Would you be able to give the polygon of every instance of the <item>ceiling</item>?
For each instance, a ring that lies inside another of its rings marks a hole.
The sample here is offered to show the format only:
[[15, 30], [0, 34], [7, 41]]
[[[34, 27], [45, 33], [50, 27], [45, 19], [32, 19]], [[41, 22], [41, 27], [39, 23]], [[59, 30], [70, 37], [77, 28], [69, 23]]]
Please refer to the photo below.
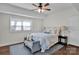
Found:
[[[3, 10], [2, 10], [3, 12], [8, 10], [9, 13], [11, 13], [9, 11], [12, 11], [14, 13], [14, 12], [16, 13], [15, 11], [17, 11], [18, 13], [24, 14], [25, 17], [27, 15], [27, 16], [37, 17], [40, 18], [40, 17], [43, 17], [44, 18], [50, 15], [55, 13], [61, 12], [66, 10], [71, 10], [71, 9], [74, 9], [77, 10], [79, 12], [79, 3], [50, 3], [50, 5], [47, 7], [51, 9], [51, 11], [47, 11], [43, 13], [39, 13], [37, 11], [33, 11], [33, 9], [36, 9], [37, 8], [32, 5], [32, 3], [6, 3], [6, 4], [0, 4], [0, 10], [3, 9]], [[5, 7], [5, 10], [4, 9], [2, 6], [4, 6]], [[37, 3], [34, 4], [38, 5]], [[12, 8], [12, 7], [14, 7]], [[16, 9], [16, 10], [15, 10]], [[4, 10], [4, 11], [3, 11]]]
[[[69, 9], [71, 6], [72, 8], [72, 4], [66, 3], [49, 3], [51, 4], [47, 7], [51, 9], [51, 11], [47, 11], [42, 14], [46, 15], [50, 15], [52, 13], [58, 12]], [[32, 3], [11, 3], [9, 4], [15, 6], [26, 9], [27, 10], [34, 11], [32, 10], [37, 8], [33, 6]], [[39, 13], [36, 11], [35, 11], [35, 12]], [[38, 5], [37, 3], [36, 5]]]

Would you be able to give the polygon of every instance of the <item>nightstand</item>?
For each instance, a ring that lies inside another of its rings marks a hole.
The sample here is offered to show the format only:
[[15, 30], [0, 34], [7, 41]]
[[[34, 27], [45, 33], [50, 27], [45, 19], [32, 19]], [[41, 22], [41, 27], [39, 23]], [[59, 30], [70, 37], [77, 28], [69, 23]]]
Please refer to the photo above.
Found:
[[[69, 37], [65, 36], [59, 35], [58, 38], [58, 42], [59, 44], [63, 44], [67, 46], [68, 38]], [[61, 41], [64, 40], [64, 42]]]

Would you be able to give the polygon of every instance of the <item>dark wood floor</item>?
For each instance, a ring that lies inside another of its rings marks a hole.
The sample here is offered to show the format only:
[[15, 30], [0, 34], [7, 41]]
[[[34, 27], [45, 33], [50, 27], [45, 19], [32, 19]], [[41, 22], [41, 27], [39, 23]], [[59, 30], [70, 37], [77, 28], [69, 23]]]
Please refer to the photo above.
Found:
[[0, 55], [9, 55], [10, 53], [9, 46], [4, 46], [6, 47], [0, 47]]
[[79, 47], [71, 45], [66, 46], [68, 47], [64, 47], [60, 49], [54, 53], [50, 54], [53, 55], [79, 55]]
[[[50, 54], [53, 55], [79, 55], [79, 47], [68, 45], [66, 48], [64, 47], [60, 49], [54, 53]], [[4, 46], [6, 47], [0, 47], [0, 55], [10, 55], [10, 51], [9, 46]]]

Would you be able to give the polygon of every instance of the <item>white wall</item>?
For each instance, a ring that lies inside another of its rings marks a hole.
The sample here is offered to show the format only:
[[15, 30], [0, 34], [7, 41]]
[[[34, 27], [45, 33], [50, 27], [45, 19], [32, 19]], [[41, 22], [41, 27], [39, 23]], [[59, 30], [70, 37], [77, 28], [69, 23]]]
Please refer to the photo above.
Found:
[[77, 15], [75, 16], [73, 16], [69, 18], [69, 22], [70, 32], [70, 37], [69, 40], [70, 38], [69, 43], [71, 44], [79, 46], [79, 16]]
[[[9, 24], [10, 18], [11, 15], [4, 14], [0, 14], [0, 46], [3, 46], [12, 44], [16, 43], [23, 42], [24, 38], [28, 33], [29, 32], [13, 32], [15, 33], [11, 32], [10, 31], [10, 27], [9, 26], [10, 22]], [[33, 32], [38, 31], [36, 32], [41, 31], [41, 28], [42, 24], [41, 26], [42, 20], [35, 19], [31, 18], [21, 17], [18, 18], [28, 19], [32, 21], [32, 30]], [[17, 17], [18, 17], [18, 16], [17, 15]]]
[[[79, 17], [79, 13], [74, 9], [70, 9], [63, 11], [58, 13], [58, 12], [56, 13], [52, 13], [52, 15], [47, 17], [43, 20], [39, 19], [40, 20], [33, 18], [20, 17], [20, 18], [29, 19], [33, 22], [32, 31], [35, 32], [41, 31], [41, 28], [43, 28], [43, 26], [50, 27], [59, 26], [57, 25], [62, 25], [73, 26], [73, 29], [74, 28], [78, 29], [79, 26], [76, 26], [77, 25], [79, 24], [79, 20], [78, 22]], [[10, 18], [11, 15], [4, 14], [0, 14], [0, 46], [2, 46], [16, 43], [21, 42], [23, 42], [24, 37], [26, 36], [28, 32], [17, 32], [13, 33], [8, 30], [10, 30], [9, 26], [9, 22]], [[79, 38], [78, 37], [79, 33], [78, 32], [79, 30], [76, 30], [76, 34], [72, 33], [74, 32], [70, 33], [74, 35], [73, 36], [77, 37], [74, 39], [68, 39], [69, 41], [68, 42], [69, 44], [78, 45], [79, 47]], [[74, 21], [76, 18], [78, 20]], [[72, 25], [76, 25], [74, 26]], [[73, 18], [73, 21], [72, 20]]]
[[[79, 20], [78, 22], [79, 18], [79, 14], [76, 10], [71, 8], [71, 9], [66, 10], [58, 13], [52, 14], [52, 15], [47, 17], [47, 18], [44, 19], [44, 23], [43, 26], [48, 27], [52, 27], [62, 25], [70, 26], [70, 23], [74, 22], [73, 23], [72, 26], [76, 24], [76, 22], [78, 26], [79, 24]], [[77, 38], [73, 39], [73, 40], [70, 38], [68, 39], [68, 43], [74, 45], [78, 45], [79, 47], [79, 37], [78, 37], [79, 33], [75, 33], [77, 34], [77, 36], [72, 33], [73, 35], [77, 37]], [[77, 20], [78, 21], [73, 22], [72, 20], [70, 22], [70, 18], [71, 19], [75, 20], [76, 18], [73, 17], [76, 16], [77, 16]], [[78, 28], [79, 26], [75, 27], [72, 27], [77, 29], [78, 29]], [[78, 30], [78, 31], [79, 31], [79, 30]]]

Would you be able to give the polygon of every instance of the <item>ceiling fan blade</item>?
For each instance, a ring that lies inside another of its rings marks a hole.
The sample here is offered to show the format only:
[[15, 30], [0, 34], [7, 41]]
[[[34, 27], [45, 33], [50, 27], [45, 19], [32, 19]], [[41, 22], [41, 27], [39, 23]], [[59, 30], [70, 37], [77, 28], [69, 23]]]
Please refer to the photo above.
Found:
[[47, 3], [44, 5], [45, 7], [49, 5], [49, 3]]
[[50, 11], [52, 9], [44, 9]]
[[37, 5], [33, 4], [32, 3], [33, 6], [38, 7]]

